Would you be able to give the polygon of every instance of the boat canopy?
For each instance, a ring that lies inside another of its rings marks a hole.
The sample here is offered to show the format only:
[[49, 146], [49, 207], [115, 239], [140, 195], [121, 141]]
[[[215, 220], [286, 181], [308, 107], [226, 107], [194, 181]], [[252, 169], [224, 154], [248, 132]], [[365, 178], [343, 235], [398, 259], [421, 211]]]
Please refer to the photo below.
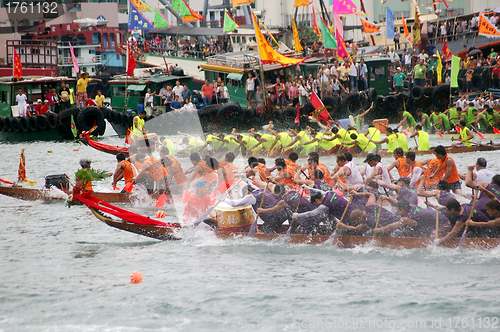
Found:
[[132, 91], [136, 91], [143, 92], [146, 87], [146, 85], [129, 85], [127, 88], [127, 90]]
[[227, 79], [235, 80], [239, 80], [238, 81], [242, 79], [243, 75], [244, 74], [235, 73], [231, 73], [227, 75]]
[[181, 80], [192, 79], [192, 76], [179, 76], [172, 75], [168, 76], [161, 76], [149, 78], [146, 83], [159, 83], [171, 81]]

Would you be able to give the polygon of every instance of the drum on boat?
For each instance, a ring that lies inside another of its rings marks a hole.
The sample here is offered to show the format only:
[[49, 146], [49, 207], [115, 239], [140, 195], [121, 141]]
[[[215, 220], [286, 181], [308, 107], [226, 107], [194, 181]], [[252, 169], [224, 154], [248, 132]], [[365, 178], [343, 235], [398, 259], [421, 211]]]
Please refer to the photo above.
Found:
[[382, 118], [384, 119], [379, 119], [373, 120], [373, 122], [372, 123], [375, 128], [379, 129], [381, 133], [385, 133], [386, 129], [389, 125], [389, 122], [387, 118]]
[[220, 203], [216, 208], [216, 219], [219, 231], [248, 231], [255, 218], [253, 209], [251, 205], [241, 206], [237, 207], [233, 207], [225, 203]]

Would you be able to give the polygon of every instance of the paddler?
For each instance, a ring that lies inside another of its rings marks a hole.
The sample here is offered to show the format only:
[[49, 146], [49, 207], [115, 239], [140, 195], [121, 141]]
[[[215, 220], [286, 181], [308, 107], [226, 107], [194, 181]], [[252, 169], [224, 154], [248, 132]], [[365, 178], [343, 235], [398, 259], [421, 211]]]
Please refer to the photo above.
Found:
[[359, 169], [352, 161], [348, 161], [346, 155], [337, 155], [337, 163], [339, 170], [334, 174], [333, 179], [334, 182], [339, 182], [341, 177], [345, 179], [345, 183], [349, 186], [358, 185], [363, 185], [363, 178]]
[[414, 152], [410, 151], [406, 153], [406, 162], [409, 166], [410, 168], [410, 176], [409, 174], [410, 182], [410, 188], [412, 188], [418, 185], [420, 180], [420, 176], [425, 173], [425, 169], [423, 166], [420, 162], [416, 161], [416, 156]]
[[447, 133], [449, 133], [451, 128], [449, 118], [448, 120], [447, 114], [441, 112], [439, 108], [435, 107], [432, 115], [433, 121], [433, 125], [438, 132]]
[[192, 183], [194, 179], [199, 179], [203, 178], [209, 185], [213, 183], [211, 182], [217, 181], [217, 176], [211, 167], [207, 163], [205, 160], [201, 160], [201, 158], [198, 153], [192, 153], [190, 156], [190, 160], [193, 165], [193, 167], [184, 172], [188, 177], [188, 182], [187, 180], [188, 185]]
[[[369, 168], [369, 172], [365, 170], [365, 177], [364, 184], [368, 184], [378, 176], [381, 176], [382, 181], [387, 182], [391, 181], [389, 174], [387, 170], [381, 161], [381, 156], [377, 154], [369, 153], [363, 162], [368, 163]], [[379, 192], [383, 194], [383, 188], [379, 188]]]
[[413, 206], [417, 206], [418, 202], [418, 197], [416, 193], [412, 190], [410, 190], [410, 179], [406, 177], [399, 178], [394, 185], [381, 180], [377, 176], [376, 180], [381, 187], [395, 191], [398, 194], [397, 199], [391, 196], [381, 196], [381, 198], [388, 200], [392, 205], [396, 205], [398, 201], [404, 200], [408, 202]]
[[431, 133], [433, 130], [430, 119], [429, 115], [426, 113], [420, 108], [419, 107], [416, 111], [417, 116], [420, 121], [420, 124], [424, 131], [425, 130], [427, 133]]
[[[344, 221], [338, 225], [340, 229], [344, 229], [349, 232], [349, 235], [365, 235], [369, 234], [369, 231], [374, 229], [377, 223], [377, 219], [379, 222], [378, 227], [384, 227], [390, 224], [397, 222], [401, 219], [398, 215], [393, 214], [384, 208], [379, 209], [380, 206], [369, 200], [369, 204], [362, 209], [356, 209], [351, 211], [349, 225], [345, 224]], [[379, 211], [380, 210], [380, 217], [378, 217]]]
[[459, 195], [462, 195], [460, 178], [457, 169], [456, 164], [452, 158], [447, 155], [446, 147], [440, 145], [434, 148], [434, 153], [436, 158], [440, 160], [442, 164], [442, 169], [446, 170], [442, 179], [447, 181], [450, 183], [451, 189], [453, 192]]
[[405, 152], [409, 151], [407, 136], [403, 133], [398, 132], [397, 129], [394, 129], [394, 131], [397, 137], [397, 142], [399, 147], [403, 149], [404, 153]]
[[199, 216], [205, 212], [209, 206], [214, 204], [213, 200], [207, 194], [209, 188], [208, 184], [205, 180], [201, 179], [195, 183], [196, 192], [190, 196], [186, 201], [186, 205], [184, 211], [183, 217], [183, 221], [185, 224], [194, 220]]
[[[126, 160], [126, 156], [122, 153], [119, 153], [116, 157], [118, 164], [116, 169], [113, 175], [113, 179], [112, 186], [115, 187], [117, 186], [117, 182], [123, 178], [126, 186], [129, 182], [133, 182], [134, 177], [137, 173], [136, 169], [130, 162]], [[126, 191], [122, 190], [122, 194]]]
[[168, 186], [169, 190], [172, 194], [180, 194], [182, 190], [184, 185], [188, 179], [178, 162], [176, 163], [169, 157], [166, 156], [161, 158], [161, 162], [164, 167], [166, 171], [166, 175], [165, 180], [166, 186]]
[[410, 135], [410, 139], [416, 136], [418, 141], [418, 151], [429, 151], [431, 147], [430, 146], [428, 133], [422, 130], [422, 128], [421, 124], [417, 124], [415, 127], [415, 132]]
[[396, 168], [400, 177], [408, 177], [410, 174], [410, 168], [408, 164], [406, 163], [406, 159], [404, 155], [404, 151], [400, 148], [396, 148], [394, 151], [393, 156], [395, 160], [391, 164], [387, 169], [389, 173], [391, 180], [393, 179], [390, 172], [393, 168]]
[[295, 172], [294, 182], [299, 185], [305, 185], [311, 188], [318, 189], [324, 191], [328, 191], [332, 190], [331, 185], [324, 181], [324, 173], [322, 169], [318, 168], [313, 171], [311, 177], [306, 179], [302, 179], [301, 174], [309, 167], [301, 166], [301, 172]]
[[288, 168], [286, 163], [284, 159], [282, 158], [279, 158], [275, 159], [275, 166], [278, 171], [278, 175], [273, 178], [275, 179], [269, 178], [266, 180], [271, 181], [273, 180], [287, 187], [292, 190], [299, 190], [300, 188], [299, 184], [294, 183], [294, 179], [293, 181], [295, 175], [294, 171]]
[[487, 108], [486, 111], [487, 128], [489, 132], [494, 132], [493, 128], [498, 129], [500, 126], [500, 115], [497, 111], [492, 108]]
[[492, 200], [486, 203], [487, 214], [490, 216], [491, 220], [485, 222], [481, 221], [469, 220], [466, 221], [466, 225], [470, 227], [474, 227], [476, 229], [470, 229], [475, 237], [500, 237], [500, 202], [496, 200]]
[[500, 176], [498, 173], [492, 178], [490, 183], [482, 182], [477, 182], [473, 180], [473, 171], [475, 167], [474, 165], [469, 165], [466, 177], [466, 186], [474, 190], [483, 188], [481, 193], [477, 201], [476, 205], [476, 209], [477, 209], [488, 215], [486, 208], [486, 203], [492, 199], [488, 196], [489, 192], [493, 194], [496, 199], [500, 199]]
[[416, 124], [416, 122], [412, 114], [402, 108], [398, 108], [398, 113], [402, 118], [402, 120], [401, 120], [396, 128], [396, 129], [401, 128], [404, 130], [408, 127], [412, 127], [413, 128]]
[[474, 135], [466, 126], [466, 124], [464, 120], [460, 120], [458, 126], [460, 130], [459, 135], [461, 136], [458, 138], [451, 137], [452, 142], [453, 141], [459, 141], [456, 143], [452, 143], [451, 147], [454, 148], [466, 147], [470, 147], [472, 146], [471, 141], [474, 137]]
[[398, 138], [397, 134], [393, 132], [392, 128], [388, 127], [386, 129], [386, 137], [382, 140], [378, 141], [372, 140], [375, 144], [381, 144], [386, 143], [387, 151], [388, 153], [392, 153], [398, 146]]
[[166, 176], [166, 171], [160, 161], [154, 157], [151, 156], [147, 158], [143, 153], [139, 153], [136, 157], [136, 160], [140, 162], [142, 165], [138, 173], [134, 178], [134, 183], [143, 185], [147, 190], [149, 194], [154, 193], [155, 187], [155, 183], [157, 183], [157, 188], [159, 191], [164, 189], [164, 185], [163, 180]]
[[138, 144], [138, 140], [139, 138], [143, 138], [147, 133], [144, 127], [145, 120], [144, 119], [147, 115], [146, 111], [143, 110], [139, 115], [134, 117], [133, 121], [132, 130], [132, 138], [134, 142], [135, 146], [136, 145]]
[[160, 141], [162, 146], [167, 148], [169, 152], [168, 154], [173, 155], [177, 154], [176, 153], [177, 148], [175, 143], [171, 140], [164, 137], [160, 137]]
[[[86, 158], [82, 158], [79, 163], [82, 169], [90, 169], [91, 167], [91, 160]], [[91, 180], [89, 180], [85, 185], [83, 189], [84, 192], [92, 192], [93, 189]], [[80, 179], [76, 178], [77, 183], [80, 183], [80, 187], [81, 186]]]

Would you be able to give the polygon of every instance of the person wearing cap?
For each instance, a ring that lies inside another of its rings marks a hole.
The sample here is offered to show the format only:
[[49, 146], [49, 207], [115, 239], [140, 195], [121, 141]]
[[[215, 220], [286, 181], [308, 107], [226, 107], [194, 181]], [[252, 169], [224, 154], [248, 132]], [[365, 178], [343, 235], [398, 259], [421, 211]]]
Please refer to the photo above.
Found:
[[397, 67], [397, 72], [394, 74], [393, 79], [393, 86], [394, 90], [396, 93], [400, 93], [404, 91], [404, 81], [405, 83], [407, 77], [406, 74], [401, 72], [401, 67]]
[[89, 74], [88, 72], [84, 72], [79, 76], [79, 80], [77, 82], [77, 103], [78, 107], [86, 107], [89, 99], [87, 93], [87, 89], [88, 83], [94, 80], [101, 82], [103, 80], [94, 78], [94, 79], [89, 78]]
[[183, 216], [183, 222], [186, 223], [193, 221], [202, 214], [206, 211], [209, 206], [214, 204], [214, 200], [207, 195], [208, 189], [208, 184], [205, 180], [201, 179], [195, 183], [195, 193], [185, 198], [183, 194], [183, 199], [186, 203]]
[[[83, 159], [80, 159], [79, 163], [82, 169], [90, 169], [91, 167], [91, 160], [86, 158], [81, 158]], [[89, 180], [85, 185], [83, 188], [83, 191], [86, 192], [92, 192], [93, 189], [91, 180]], [[77, 176], [76, 180], [77, 184], [82, 185], [82, 184]]]
[[39, 108], [38, 113], [39, 115], [43, 115], [49, 112], [50, 112], [49, 106], [48, 105], [49, 101], [47, 100], [46, 99], [42, 105], [42, 103], [40, 99], [38, 104]]

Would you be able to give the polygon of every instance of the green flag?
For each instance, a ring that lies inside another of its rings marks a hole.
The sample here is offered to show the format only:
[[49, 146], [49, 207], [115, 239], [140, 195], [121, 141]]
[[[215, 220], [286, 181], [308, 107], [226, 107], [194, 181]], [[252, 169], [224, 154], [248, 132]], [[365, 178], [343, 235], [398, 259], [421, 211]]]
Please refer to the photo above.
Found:
[[229, 16], [227, 9], [225, 9], [223, 33], [229, 33], [241, 27]]
[[155, 10], [154, 22], [153, 24], [155, 28], [169, 28], [170, 26], [170, 25], [163, 16], [158, 10], [156, 7]]
[[452, 58], [451, 80], [451, 87], [458, 87], [458, 77], [460, 66], [460, 58], [456, 56], [453, 55]]
[[324, 43], [324, 48], [326, 49], [337, 50], [337, 42], [336, 40], [329, 31], [324, 22], [320, 17], [320, 24], [322, 35], [322, 36]]
[[184, 0], [179, 0], [181, 1], [180, 6], [180, 16], [188, 16], [188, 17], [192, 16], [192, 15], [189, 8], [185, 2]]
[[172, 10], [175, 11], [180, 11], [181, 5], [181, 1], [183, 0], [172, 0]]
[[71, 115], [71, 125], [70, 123], [71, 130], [73, 134], [73, 135], [75, 138], [79, 135], [78, 134], [74, 120], [73, 115]]

